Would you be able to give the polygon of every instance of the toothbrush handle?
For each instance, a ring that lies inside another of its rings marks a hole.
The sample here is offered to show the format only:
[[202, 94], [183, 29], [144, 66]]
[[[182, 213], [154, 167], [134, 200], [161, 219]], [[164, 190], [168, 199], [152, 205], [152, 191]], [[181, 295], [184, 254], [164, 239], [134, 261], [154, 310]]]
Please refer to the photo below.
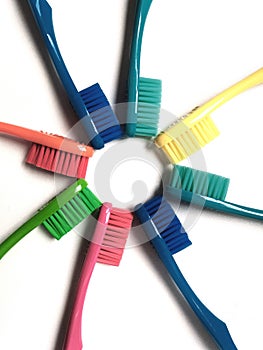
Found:
[[[87, 187], [87, 182], [83, 179], [79, 179], [71, 185], [65, 190], [52, 199], [41, 209], [7, 238], [0, 244], [0, 261], [4, 255], [16, 244], [24, 237], [34, 229], [40, 225], [58, 210], [62, 207], [78, 193]], [[61, 237], [57, 237], [58, 240]]]
[[193, 193], [192, 192], [174, 188], [167, 186], [166, 190], [168, 194], [172, 196], [173, 198], [177, 198], [189, 203], [217, 211], [233, 215], [246, 217], [258, 220], [263, 222], [263, 211], [261, 210], [248, 207], [233, 203], [219, 200], [204, 196]]
[[91, 243], [90, 247], [83, 266], [79, 283], [76, 297], [73, 309], [67, 334], [66, 339], [64, 350], [81, 350], [83, 346], [82, 343], [81, 329], [82, 321], [82, 315], [86, 294], [91, 276], [95, 266], [98, 255], [101, 247], [97, 244]]
[[82, 350], [82, 338], [81, 333], [82, 315], [86, 294], [90, 279], [96, 263], [103, 241], [107, 227], [106, 223], [108, 220], [110, 213], [111, 204], [107, 205], [109, 206], [102, 205], [100, 212], [99, 218], [95, 229], [92, 242], [90, 244], [84, 263], [82, 270], [81, 275], [78, 286], [77, 293], [71, 316], [70, 322], [66, 338], [64, 350]]
[[175, 261], [169, 251], [162, 239], [158, 236], [157, 236], [151, 240], [151, 242], [157, 251], [160, 258], [177, 286], [185, 298], [196, 315], [206, 328], [214, 339], [218, 346], [222, 350], [238, 350], [234, 343], [229, 332], [227, 327], [225, 323], [218, 318], [203, 304], [195, 294], [184, 277]]
[[142, 41], [144, 28], [146, 20], [152, 1], [153, 0], [139, 0], [137, 3], [135, 20], [134, 25], [132, 43], [131, 47], [129, 72], [128, 85], [128, 102], [130, 102], [130, 109], [127, 118], [127, 123], [134, 123], [134, 115], [137, 111], [138, 91], [139, 80], [140, 72], [140, 61]]
[[2, 122], [0, 122], [0, 133], [6, 134], [12, 136], [29, 141], [34, 143], [39, 144], [52, 148], [59, 150], [76, 154], [90, 157], [94, 152], [93, 148], [85, 145], [81, 145], [77, 142], [73, 140], [60, 136], [41, 132], [19, 126], [14, 125]]
[[47, 48], [47, 49], [59, 76], [68, 95], [68, 97], [75, 111], [80, 119], [85, 118], [82, 121], [90, 139], [91, 140], [98, 135], [95, 125], [90, 117], [86, 107], [67, 69], [60, 52], [56, 39], [53, 25], [52, 16], [52, 9], [46, 0], [28, 0], [33, 14]]
[[4, 255], [13, 247], [23, 238], [35, 228], [43, 222], [38, 221], [37, 213], [35, 216], [30, 219], [21, 226], [8, 237], [0, 244], [0, 261]]
[[228, 101], [239, 94], [251, 88], [263, 83], [263, 68], [261, 68], [240, 81], [228, 88], [223, 91], [202, 105], [193, 110], [187, 117], [187, 122], [196, 121], [204, 116], [209, 114]]

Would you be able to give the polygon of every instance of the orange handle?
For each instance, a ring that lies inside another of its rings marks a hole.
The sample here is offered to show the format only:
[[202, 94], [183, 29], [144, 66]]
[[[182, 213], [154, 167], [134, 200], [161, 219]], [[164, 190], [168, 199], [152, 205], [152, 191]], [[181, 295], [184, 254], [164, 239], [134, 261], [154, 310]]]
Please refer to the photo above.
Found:
[[0, 122], [0, 133], [2, 133], [19, 138], [38, 144], [40, 144], [48, 147], [67, 152], [83, 156], [84, 157], [90, 157], [94, 154], [94, 149], [87, 145], [79, 143], [71, 139], [60, 136], [37, 131], [22, 127], [2, 122]]

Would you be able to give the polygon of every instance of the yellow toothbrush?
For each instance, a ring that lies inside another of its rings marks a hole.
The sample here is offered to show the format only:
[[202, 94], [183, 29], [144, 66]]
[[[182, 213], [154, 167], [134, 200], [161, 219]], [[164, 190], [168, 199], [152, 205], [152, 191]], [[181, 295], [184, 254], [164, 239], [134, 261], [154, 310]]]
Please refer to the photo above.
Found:
[[220, 134], [210, 115], [214, 111], [219, 107], [237, 95], [251, 88], [263, 83], [263, 68], [260, 69], [220, 93], [205, 103], [195, 108], [189, 113], [181, 118], [158, 135], [154, 141], [157, 147], [162, 149], [172, 164], [176, 164], [188, 157], [210, 142]]

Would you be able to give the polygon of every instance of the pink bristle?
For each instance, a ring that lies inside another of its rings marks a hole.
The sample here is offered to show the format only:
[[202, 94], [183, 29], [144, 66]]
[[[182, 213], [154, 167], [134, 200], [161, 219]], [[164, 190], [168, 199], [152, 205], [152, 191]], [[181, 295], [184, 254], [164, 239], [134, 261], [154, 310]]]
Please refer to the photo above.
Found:
[[49, 154], [46, 157], [46, 169], [50, 171], [52, 171], [52, 167], [55, 156], [56, 150], [49, 148], [48, 147], [48, 152], [47, 151], [45, 152]]
[[77, 174], [77, 170], [80, 162], [80, 156], [79, 156], [72, 154], [71, 157], [69, 165], [67, 172], [67, 174], [70, 176], [74, 176], [75, 178]]
[[65, 156], [64, 162], [62, 170], [62, 174], [68, 173], [67, 172], [70, 162], [70, 154], [66, 153]]
[[38, 156], [37, 155], [36, 165], [37, 167], [41, 167], [41, 164], [43, 164], [43, 158], [45, 163], [46, 156], [47, 156], [45, 151], [45, 147], [41, 146], [39, 149]]
[[60, 157], [58, 162], [56, 171], [59, 173], [62, 173], [63, 166], [65, 157], [66, 157], [66, 153], [62, 151], [60, 153]]
[[77, 177], [80, 178], [85, 178], [86, 174], [86, 170], [88, 166], [88, 164], [89, 158], [85, 157], [81, 157], [81, 158], [78, 170]]
[[30, 164], [35, 164], [36, 162], [37, 150], [37, 146], [36, 144], [32, 144], [32, 145], [28, 153], [26, 158], [26, 162]]
[[61, 151], [58, 151], [58, 149], [55, 153], [53, 161], [51, 167], [50, 171], [55, 172], [57, 172], [58, 163], [61, 155]]
[[118, 266], [122, 257], [125, 246], [132, 223], [133, 215], [128, 211], [115, 208], [111, 208], [110, 214], [105, 234], [100, 252], [97, 259], [97, 262], [110, 265]]
[[89, 158], [74, 154], [58, 150], [44, 146], [33, 143], [30, 149], [26, 158], [27, 163], [35, 166], [55, 173], [62, 174], [67, 176], [81, 178], [85, 178]]

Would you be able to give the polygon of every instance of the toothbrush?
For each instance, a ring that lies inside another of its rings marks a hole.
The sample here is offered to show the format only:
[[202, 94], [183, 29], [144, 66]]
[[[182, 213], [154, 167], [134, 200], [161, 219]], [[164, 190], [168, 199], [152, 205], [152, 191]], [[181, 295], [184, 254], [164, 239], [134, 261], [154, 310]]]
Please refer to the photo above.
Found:
[[71, 230], [83, 220], [101, 206], [101, 203], [97, 197], [91, 192], [87, 186], [87, 182], [83, 179], [79, 179], [66, 189], [46, 204], [40, 209], [32, 217], [16, 230], [5, 240], [0, 245], [0, 259], [16, 244], [29, 233], [38, 226], [42, 224], [49, 231], [52, 236], [58, 240]]
[[158, 135], [155, 140], [155, 143], [158, 148], [161, 148], [171, 163], [176, 164], [196, 152], [210, 142], [219, 135], [219, 132], [210, 116], [210, 114], [222, 105], [237, 95], [245, 91], [262, 83], [263, 81], [263, 68], [260, 69], [222, 92], [216, 96], [200, 106], [195, 108], [185, 116], [182, 117], [176, 122]]
[[256, 209], [229, 202], [225, 201], [229, 185], [230, 179], [214, 174], [178, 165], [173, 170], [172, 177], [169, 186], [166, 187], [166, 195], [174, 199], [180, 199], [185, 202], [190, 202], [196, 205], [217, 211], [233, 215], [241, 216], [258, 220], [263, 221], [263, 210]]
[[161, 80], [140, 77], [140, 64], [141, 48], [144, 28], [146, 20], [152, 1], [153, 0], [137, 0], [136, 14], [134, 24], [132, 43], [130, 57], [130, 61], [128, 83], [128, 110], [126, 130], [127, 134], [131, 137], [138, 136], [153, 137], [157, 135], [161, 100]]
[[28, 0], [31, 9], [42, 36], [52, 61], [59, 77], [66, 91], [72, 106], [86, 131], [90, 144], [96, 149], [104, 148], [104, 144], [112, 140], [120, 138], [123, 134], [118, 121], [110, 106], [108, 101], [98, 83], [91, 86], [79, 92], [78, 91], [67, 69], [62, 57], [57, 43], [53, 26], [52, 15], [52, 9], [46, 0]]
[[[135, 213], [142, 224], [143, 228], [148, 236], [156, 251], [166, 268], [169, 274], [196, 315], [209, 332], [221, 350], [232, 350], [237, 349], [224, 322], [219, 319], [200, 301], [191, 288], [181, 272], [173, 257], [174, 252], [172, 248], [174, 241], [176, 245], [178, 235], [180, 236], [182, 225], [175, 215], [172, 208], [166, 200], [160, 196], [156, 196], [142, 205], [138, 205], [135, 209]], [[173, 216], [174, 218], [173, 230], [169, 224]]]
[[82, 313], [86, 294], [90, 279], [96, 263], [99, 262], [109, 265], [118, 266], [122, 257], [127, 238], [131, 227], [133, 217], [129, 211], [113, 208], [110, 203], [104, 203], [101, 208], [97, 224], [82, 270], [75, 301], [65, 342], [64, 350], [81, 350], [82, 348], [81, 326], [82, 320]]
[[89, 158], [93, 156], [94, 150], [92, 147], [85, 145], [64, 137], [52, 134], [45, 133], [14, 125], [2, 122], [0, 122], [0, 134], [5, 134], [26, 140], [33, 143], [27, 155], [26, 162], [46, 170], [72, 177], [85, 178]]

